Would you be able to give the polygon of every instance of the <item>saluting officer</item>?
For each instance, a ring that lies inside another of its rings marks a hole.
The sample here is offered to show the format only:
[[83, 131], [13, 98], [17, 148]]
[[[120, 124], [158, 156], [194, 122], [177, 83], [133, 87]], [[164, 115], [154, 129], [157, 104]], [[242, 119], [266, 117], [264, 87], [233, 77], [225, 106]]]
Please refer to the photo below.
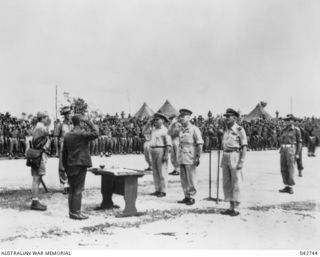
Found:
[[294, 177], [295, 165], [296, 160], [300, 158], [299, 154], [301, 150], [302, 144], [301, 132], [294, 124], [295, 119], [293, 115], [289, 115], [284, 119], [286, 122], [286, 127], [281, 131], [279, 140], [281, 145], [280, 152], [280, 157], [281, 171], [283, 182], [286, 188], [279, 190], [279, 192], [293, 194], [294, 192], [292, 186], [295, 185]]
[[70, 106], [66, 106], [61, 109], [60, 113], [64, 116], [64, 120], [63, 121], [57, 129], [57, 135], [59, 135], [60, 146], [59, 163], [59, 168], [58, 166], [60, 184], [63, 189], [63, 194], [67, 194], [69, 190], [69, 186], [68, 179], [62, 160], [62, 153], [64, 138], [67, 133], [70, 132], [73, 127], [71, 121], [71, 110]]
[[185, 198], [177, 203], [192, 205], [195, 203], [195, 199], [191, 197], [197, 193], [196, 186], [196, 168], [200, 163], [200, 157], [203, 145], [203, 140], [201, 134], [200, 129], [191, 123], [190, 120], [192, 113], [189, 109], [180, 109], [179, 121], [181, 125], [179, 137], [180, 137], [179, 144], [179, 155], [178, 159], [180, 166], [180, 175], [181, 183]]
[[154, 127], [151, 134], [151, 139], [150, 146], [151, 150], [152, 164], [153, 176], [155, 188], [155, 192], [150, 195], [161, 197], [165, 197], [166, 195], [167, 182], [168, 168], [168, 162], [170, 150], [172, 145], [171, 138], [168, 134], [168, 129], [164, 126], [164, 122], [168, 122], [168, 118], [164, 115], [157, 112], [154, 116]]
[[221, 165], [223, 173], [223, 188], [225, 200], [226, 201], [230, 202], [230, 207], [226, 210], [221, 212], [221, 214], [225, 215], [236, 216], [240, 213], [236, 210], [240, 203], [241, 195], [242, 174], [242, 170], [246, 154], [247, 148], [247, 137], [244, 128], [237, 124], [236, 121], [239, 117], [239, 113], [229, 107], [224, 115], [225, 116], [226, 126], [227, 126], [222, 139], [223, 154], [222, 159]]

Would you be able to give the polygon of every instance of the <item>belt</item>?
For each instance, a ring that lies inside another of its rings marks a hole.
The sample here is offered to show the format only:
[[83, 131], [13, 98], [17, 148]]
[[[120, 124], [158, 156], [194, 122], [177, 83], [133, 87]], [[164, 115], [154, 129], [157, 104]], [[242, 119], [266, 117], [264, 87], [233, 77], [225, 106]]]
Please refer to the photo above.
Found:
[[295, 144], [281, 144], [281, 147], [291, 147], [295, 146]]
[[225, 153], [238, 152], [241, 150], [237, 148], [238, 149], [228, 149], [224, 150]]
[[167, 146], [151, 146], [151, 148], [165, 148]]

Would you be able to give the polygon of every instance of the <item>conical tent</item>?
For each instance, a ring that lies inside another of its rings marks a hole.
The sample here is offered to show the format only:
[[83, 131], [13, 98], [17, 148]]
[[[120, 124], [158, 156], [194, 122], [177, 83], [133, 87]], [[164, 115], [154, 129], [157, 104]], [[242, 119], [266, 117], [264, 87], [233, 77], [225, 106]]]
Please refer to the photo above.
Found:
[[169, 117], [173, 115], [178, 115], [179, 113], [171, 104], [167, 99], [166, 101], [163, 105], [158, 111], [160, 113], [164, 114]]
[[134, 116], [135, 118], [140, 119], [148, 118], [152, 116], [153, 116], [154, 112], [146, 103], [144, 103], [137, 113]]
[[249, 121], [260, 119], [272, 119], [272, 116], [268, 113], [266, 112], [264, 108], [266, 107], [267, 103], [263, 102], [260, 102], [249, 114], [244, 117], [244, 120]]

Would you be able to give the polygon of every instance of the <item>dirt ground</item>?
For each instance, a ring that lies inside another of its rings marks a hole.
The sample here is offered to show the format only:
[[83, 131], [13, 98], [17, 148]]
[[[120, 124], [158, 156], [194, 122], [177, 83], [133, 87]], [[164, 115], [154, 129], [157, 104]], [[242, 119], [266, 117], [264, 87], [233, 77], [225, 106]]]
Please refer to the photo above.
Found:
[[[100, 177], [87, 173], [86, 188], [83, 199], [83, 210], [91, 217], [84, 221], [69, 220], [67, 206], [67, 196], [60, 194], [57, 168], [59, 159], [53, 158], [49, 160], [47, 174], [44, 179], [51, 192], [42, 195], [42, 201], [49, 206], [47, 212], [37, 212], [29, 210], [31, 193], [30, 189], [31, 181], [30, 171], [25, 165], [25, 160], [0, 160], [0, 248], [5, 249], [95, 249], [262, 249], [320, 249], [320, 243], [320, 157], [310, 158], [306, 156], [306, 149], [304, 149], [304, 178], [296, 177], [295, 195], [281, 194], [277, 190], [283, 187], [279, 167], [279, 151], [249, 152], [244, 169], [243, 200], [240, 210], [241, 215], [237, 217], [229, 217], [218, 213], [229, 205], [224, 202], [217, 203], [205, 200], [208, 195], [208, 154], [203, 154], [198, 171], [198, 192], [195, 206], [186, 206], [175, 203], [183, 198], [179, 177], [169, 175], [169, 188], [166, 198], [160, 199], [147, 195], [154, 191], [151, 174], [145, 175], [139, 182], [137, 208], [143, 215], [138, 217], [116, 218], [116, 214], [121, 211], [96, 211], [92, 210], [101, 202], [100, 185]], [[94, 167], [104, 163], [108, 167], [113, 165], [139, 169], [144, 169], [146, 165], [142, 155], [126, 155], [107, 158], [93, 157]], [[212, 153], [213, 175], [215, 179], [217, 168], [217, 152]], [[114, 202], [124, 208], [124, 201], [122, 196], [114, 195]], [[213, 196], [215, 196], [216, 184], [214, 178], [213, 185]], [[221, 189], [220, 196], [224, 197]]]

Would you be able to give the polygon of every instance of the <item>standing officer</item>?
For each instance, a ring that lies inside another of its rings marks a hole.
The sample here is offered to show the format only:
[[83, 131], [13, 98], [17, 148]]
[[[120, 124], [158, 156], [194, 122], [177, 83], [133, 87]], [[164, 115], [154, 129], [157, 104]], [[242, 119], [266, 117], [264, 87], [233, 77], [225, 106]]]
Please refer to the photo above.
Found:
[[57, 127], [57, 135], [59, 135], [60, 147], [59, 166], [59, 176], [60, 184], [63, 189], [63, 194], [67, 194], [69, 189], [68, 179], [62, 161], [62, 150], [63, 146], [64, 138], [67, 133], [71, 131], [72, 127], [71, 120], [70, 121], [71, 110], [70, 106], [66, 106], [61, 109], [60, 114], [64, 116], [64, 119], [59, 128], [59, 130]]
[[280, 133], [280, 139], [279, 137], [281, 147], [280, 150], [280, 155], [281, 171], [283, 182], [286, 188], [279, 190], [279, 192], [293, 194], [294, 192], [292, 186], [295, 185], [294, 177], [295, 165], [296, 160], [300, 158], [299, 154], [301, 150], [302, 142], [301, 133], [299, 129], [293, 124], [295, 119], [293, 115], [288, 115], [284, 120], [286, 121], [286, 125], [284, 129]]
[[[92, 140], [96, 140], [99, 135], [99, 131], [93, 123], [87, 120], [83, 120], [81, 116], [77, 115], [72, 117], [73, 128], [70, 132], [65, 135], [62, 154], [62, 161], [65, 168], [70, 186], [68, 201], [69, 207], [69, 217], [72, 219], [81, 220], [89, 218], [82, 214], [81, 211], [82, 193], [84, 189], [85, 180], [86, 176], [87, 168], [92, 166], [92, 162], [90, 154], [89, 143]], [[88, 126], [89, 131], [84, 130], [80, 125], [80, 121], [84, 122]]]
[[169, 154], [171, 146], [171, 138], [168, 134], [168, 129], [164, 126], [164, 122], [169, 122], [168, 118], [164, 115], [157, 112], [154, 116], [154, 129], [152, 130], [150, 146], [151, 150], [152, 164], [153, 176], [155, 188], [155, 192], [150, 195], [161, 197], [166, 197], [167, 180], [168, 168], [168, 164]]
[[226, 126], [227, 126], [222, 139], [223, 154], [222, 159], [221, 165], [223, 173], [223, 188], [225, 200], [230, 202], [230, 208], [226, 210], [221, 212], [221, 214], [225, 215], [236, 216], [240, 214], [236, 209], [240, 203], [240, 196], [242, 180], [242, 170], [246, 154], [247, 148], [247, 137], [244, 128], [240, 126], [236, 123], [237, 118], [239, 118], [239, 113], [229, 107], [224, 115], [225, 116]]
[[192, 112], [186, 109], [180, 109], [179, 122], [181, 125], [179, 138], [179, 156], [178, 160], [180, 165], [180, 173], [181, 183], [184, 194], [184, 199], [177, 202], [189, 205], [193, 205], [196, 201], [192, 198], [196, 193], [196, 168], [200, 163], [200, 157], [202, 149], [204, 143], [199, 128], [191, 124], [190, 120]]

